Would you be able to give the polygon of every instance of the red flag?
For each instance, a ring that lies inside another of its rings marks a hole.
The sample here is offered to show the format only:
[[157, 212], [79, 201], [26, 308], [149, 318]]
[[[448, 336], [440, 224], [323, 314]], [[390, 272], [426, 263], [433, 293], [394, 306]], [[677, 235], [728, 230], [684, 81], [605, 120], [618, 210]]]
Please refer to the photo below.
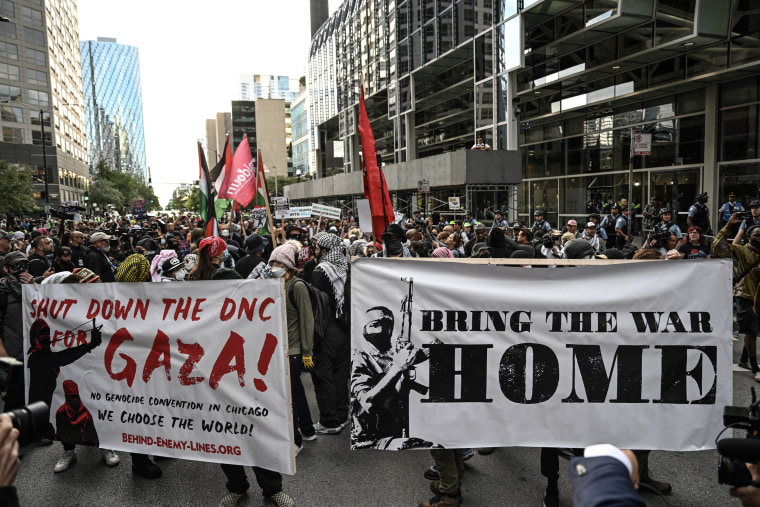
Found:
[[378, 160], [377, 152], [373, 135], [366, 110], [364, 98], [364, 90], [362, 85], [359, 108], [359, 127], [362, 149], [364, 195], [369, 201], [372, 220], [372, 228], [374, 237], [377, 241], [387, 226], [395, 221], [395, 216], [386, 181]]
[[235, 151], [231, 166], [226, 172], [225, 178], [219, 190], [219, 198], [223, 198], [232, 199], [243, 206], [247, 206], [254, 197], [255, 187], [255, 173], [253, 165], [253, 161], [246, 135], [243, 140], [238, 146]]

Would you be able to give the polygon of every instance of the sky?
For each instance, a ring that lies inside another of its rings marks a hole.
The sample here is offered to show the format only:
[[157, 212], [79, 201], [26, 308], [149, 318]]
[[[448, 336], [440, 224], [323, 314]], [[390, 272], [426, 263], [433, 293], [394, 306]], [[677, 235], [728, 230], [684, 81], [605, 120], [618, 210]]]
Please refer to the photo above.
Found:
[[[219, 0], [211, 1], [185, 0], [132, 0], [128, 2], [108, 0], [78, 0], [79, 40], [95, 40], [99, 37], [116, 38], [118, 43], [139, 48], [146, 154], [147, 164], [150, 168], [154, 190], [162, 205], [166, 205], [178, 183], [189, 183], [198, 178], [197, 140], [205, 142], [205, 119], [214, 118], [217, 112], [230, 112], [230, 101], [238, 99], [237, 86], [239, 74], [285, 75], [298, 78], [306, 73], [310, 43], [309, 0]], [[341, 0], [328, 0], [331, 14], [341, 4]]]

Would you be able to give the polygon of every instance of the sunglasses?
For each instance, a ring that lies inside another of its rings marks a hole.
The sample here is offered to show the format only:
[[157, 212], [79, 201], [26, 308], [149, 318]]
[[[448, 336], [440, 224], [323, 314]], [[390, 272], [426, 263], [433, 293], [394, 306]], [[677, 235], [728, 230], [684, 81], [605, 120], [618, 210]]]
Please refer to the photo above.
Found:
[[28, 270], [29, 264], [27, 263], [18, 263], [11, 266], [9, 266], [12, 270], [17, 271], [24, 271]]

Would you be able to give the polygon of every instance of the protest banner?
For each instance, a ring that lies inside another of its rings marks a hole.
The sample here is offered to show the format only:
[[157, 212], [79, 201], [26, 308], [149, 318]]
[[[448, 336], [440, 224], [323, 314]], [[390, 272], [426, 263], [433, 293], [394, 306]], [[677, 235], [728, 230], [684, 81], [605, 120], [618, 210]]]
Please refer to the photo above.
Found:
[[267, 220], [267, 212], [266, 208], [259, 208], [250, 210], [250, 220], [252, 224], [252, 228], [255, 230], [264, 228], [266, 224]]
[[271, 200], [273, 205], [275, 209], [275, 218], [288, 218], [290, 205], [288, 197], [272, 197]]
[[325, 218], [334, 219], [341, 219], [341, 209], [320, 204], [312, 203], [311, 207], [312, 209], [312, 216], [321, 216]]
[[143, 218], [146, 216], [147, 210], [146, 204], [144, 198], [139, 200], [133, 200], [131, 204], [131, 214], [136, 218]]
[[[25, 340], [28, 400], [51, 401], [50, 420], [60, 437], [70, 442], [72, 425], [81, 430], [73, 443], [95, 444], [102, 448], [210, 462], [258, 466], [290, 474], [294, 473], [294, 456], [283, 286], [280, 280], [224, 280], [172, 284], [150, 283], [120, 283], [77, 285], [24, 285], [23, 292]], [[92, 340], [92, 322], [101, 327], [102, 343], [86, 353]]]
[[310, 205], [305, 207], [291, 207], [289, 210], [289, 214], [288, 218], [292, 218], [296, 219], [303, 218], [310, 218], [312, 215], [312, 211]]
[[352, 448], [402, 449], [438, 445], [448, 448], [517, 446], [576, 448], [603, 442], [634, 449], [698, 450], [715, 448], [715, 438], [722, 429], [723, 406], [732, 404], [732, 355], [731, 262], [725, 260], [648, 262], [545, 269], [456, 262], [411, 260], [359, 258], [352, 261], [352, 379], [351, 384]]

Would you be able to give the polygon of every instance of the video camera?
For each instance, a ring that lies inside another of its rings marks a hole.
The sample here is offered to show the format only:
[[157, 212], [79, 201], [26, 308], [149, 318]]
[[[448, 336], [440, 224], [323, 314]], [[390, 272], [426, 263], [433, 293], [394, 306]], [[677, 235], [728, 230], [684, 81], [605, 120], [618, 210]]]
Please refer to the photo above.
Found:
[[550, 234], [545, 234], [542, 238], [543, 246], [548, 249], [551, 250], [555, 245], [554, 243], [556, 239], [561, 239], [561, 236], [553, 236], [553, 235], [549, 233]]
[[[37, 401], [22, 408], [3, 413], [11, 418], [13, 427], [19, 430], [18, 442], [20, 446], [24, 446], [33, 441], [39, 440], [44, 436], [49, 424], [49, 408], [46, 403]], [[0, 392], [6, 393], [9, 387], [18, 383], [24, 384], [24, 367], [23, 363], [13, 358], [0, 358]]]
[[743, 221], [750, 221], [750, 222], [754, 220], [754, 218], [751, 212], [752, 211], [741, 211], [743, 212], [739, 212], [739, 218]]
[[730, 428], [747, 430], [746, 438], [728, 438], [717, 441], [717, 448], [720, 455], [718, 474], [718, 480], [720, 484], [726, 484], [738, 487], [746, 486], [752, 484], [752, 476], [744, 463], [748, 462], [755, 463], [760, 462], [760, 402], [756, 398], [755, 388], [751, 388], [752, 396], [752, 402], [749, 407], [729, 406], [724, 407], [724, 430]]
[[77, 206], [61, 206], [51, 209], [50, 212], [51, 216], [63, 220], [75, 220], [75, 213], [81, 211], [85, 211], [85, 208]]

